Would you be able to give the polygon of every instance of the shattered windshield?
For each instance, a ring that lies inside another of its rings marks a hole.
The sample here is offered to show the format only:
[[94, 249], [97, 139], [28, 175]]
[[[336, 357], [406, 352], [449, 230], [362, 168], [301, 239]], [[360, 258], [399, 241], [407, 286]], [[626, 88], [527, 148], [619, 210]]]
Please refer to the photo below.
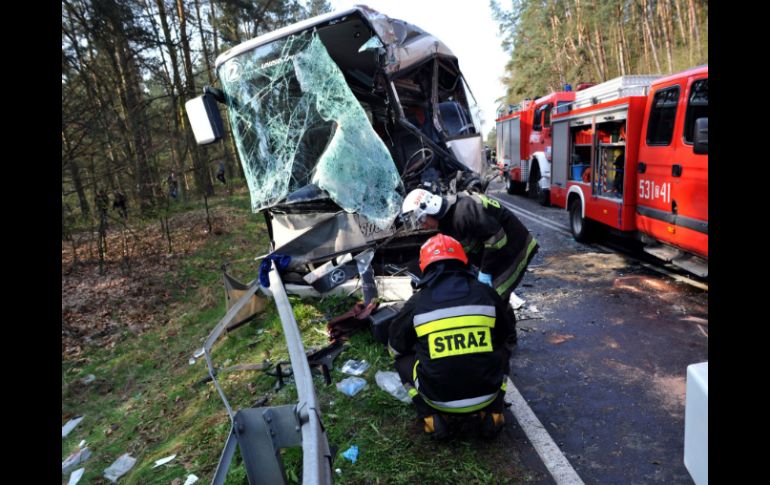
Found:
[[364, 110], [347, 85], [344, 76], [314, 32], [306, 32], [261, 46], [228, 60], [220, 66], [218, 71], [227, 100], [229, 117], [251, 195], [252, 209], [256, 211], [278, 204], [290, 194], [311, 184], [325, 191], [334, 202], [348, 212], [357, 212], [381, 228], [388, 227], [399, 212], [402, 196], [396, 191], [402, 183], [389, 151], [373, 129]]

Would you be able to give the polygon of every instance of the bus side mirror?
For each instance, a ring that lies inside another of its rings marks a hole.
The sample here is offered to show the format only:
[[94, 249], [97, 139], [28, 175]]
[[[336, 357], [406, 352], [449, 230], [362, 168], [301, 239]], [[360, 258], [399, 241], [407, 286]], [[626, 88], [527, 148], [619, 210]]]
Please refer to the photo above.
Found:
[[223, 123], [217, 106], [217, 102], [214, 96], [209, 93], [204, 93], [206, 94], [190, 100], [185, 103], [185, 109], [198, 146], [199, 145], [207, 145], [222, 139], [224, 134]]
[[696, 154], [708, 154], [708, 118], [699, 118], [695, 120], [694, 144], [693, 151]]

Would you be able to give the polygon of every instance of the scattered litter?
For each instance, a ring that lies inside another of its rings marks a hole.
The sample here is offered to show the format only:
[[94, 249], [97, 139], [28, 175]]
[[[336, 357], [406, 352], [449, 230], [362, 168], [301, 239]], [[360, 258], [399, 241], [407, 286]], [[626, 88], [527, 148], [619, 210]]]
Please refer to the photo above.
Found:
[[151, 468], [156, 468], [173, 460], [177, 455], [175, 454], [170, 456], [156, 460], [154, 466]]
[[509, 300], [509, 302], [511, 306], [514, 310], [520, 308], [525, 302], [526, 301], [520, 298], [513, 292], [512, 291]]
[[85, 440], [81, 440], [81, 441], [78, 445], [79, 448], [83, 448], [85, 446], [86, 442]]
[[195, 351], [193, 355], [189, 360], [189, 365], [193, 365], [197, 362], [197, 358], [198, 359], [204, 355], [205, 351], [203, 347]]
[[404, 387], [397, 373], [390, 371], [378, 371], [375, 376], [375, 379], [379, 387], [386, 392], [397, 399], [405, 403], [410, 403], [411, 401], [407, 391]]
[[350, 377], [345, 379], [344, 379], [336, 384], [336, 388], [342, 393], [352, 397], [356, 394], [368, 384], [365, 379], [358, 377]]
[[357, 459], [359, 450], [357, 446], [355, 445], [351, 445], [349, 449], [342, 453], [342, 456], [347, 459], [353, 463], [355, 463]]
[[352, 360], [347, 360], [341, 368], [341, 372], [349, 375], [358, 376], [362, 375], [371, 365], [364, 360], [360, 361]]
[[73, 470], [78, 464], [85, 462], [91, 455], [89, 448], [85, 448], [73, 453], [66, 458], [62, 463], [62, 474], [66, 474]]
[[130, 454], [126, 453], [121, 456], [106, 469], [104, 471], [104, 477], [114, 483], [118, 480], [118, 478], [125, 474], [133, 467], [137, 460], [129, 455]]
[[69, 480], [67, 485], [76, 485], [82, 477], [84, 473], [85, 469], [86, 468], [78, 468], [80, 469], [76, 470], [70, 475]]
[[340, 475], [342, 474], [342, 470], [340, 468], [336, 468], [335, 471], [336, 474]]
[[191, 485], [198, 481], [199, 479], [200, 478], [193, 474], [189, 474], [191, 475], [188, 475], [185, 482], [184, 481], [184, 485]]
[[89, 384], [94, 381], [96, 380], [96, 376], [92, 374], [90, 374], [86, 376], [80, 381], [84, 384]]
[[62, 438], [65, 438], [83, 419], [85, 415], [79, 416], [68, 421], [62, 428]]
[[530, 305], [527, 310], [532, 313], [539, 313], [539, 311], [535, 305]]

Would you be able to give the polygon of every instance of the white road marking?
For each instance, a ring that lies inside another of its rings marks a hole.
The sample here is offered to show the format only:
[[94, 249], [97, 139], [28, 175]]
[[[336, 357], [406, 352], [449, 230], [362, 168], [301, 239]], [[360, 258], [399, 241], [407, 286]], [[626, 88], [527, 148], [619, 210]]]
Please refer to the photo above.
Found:
[[580, 484], [584, 483], [544, 427], [513, 383], [509, 377], [505, 395], [506, 401], [511, 402], [511, 411], [555, 481], [558, 485], [567, 484]]

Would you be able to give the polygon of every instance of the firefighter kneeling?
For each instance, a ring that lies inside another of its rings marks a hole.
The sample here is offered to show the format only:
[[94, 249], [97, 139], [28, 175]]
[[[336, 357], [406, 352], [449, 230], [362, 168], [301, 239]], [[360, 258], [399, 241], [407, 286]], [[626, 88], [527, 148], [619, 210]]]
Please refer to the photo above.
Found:
[[494, 437], [503, 427], [503, 401], [507, 364], [510, 354], [504, 344], [514, 326], [505, 303], [491, 287], [478, 281], [476, 275], [467, 268], [468, 259], [460, 243], [449, 236], [438, 234], [427, 241], [420, 250], [420, 267], [424, 276], [417, 285], [419, 291], [412, 296], [389, 327], [389, 349], [395, 357], [395, 367], [415, 406], [418, 416], [423, 419], [425, 431], [438, 440], [450, 435], [446, 420], [442, 415], [477, 414], [481, 419], [481, 434], [486, 437]]

